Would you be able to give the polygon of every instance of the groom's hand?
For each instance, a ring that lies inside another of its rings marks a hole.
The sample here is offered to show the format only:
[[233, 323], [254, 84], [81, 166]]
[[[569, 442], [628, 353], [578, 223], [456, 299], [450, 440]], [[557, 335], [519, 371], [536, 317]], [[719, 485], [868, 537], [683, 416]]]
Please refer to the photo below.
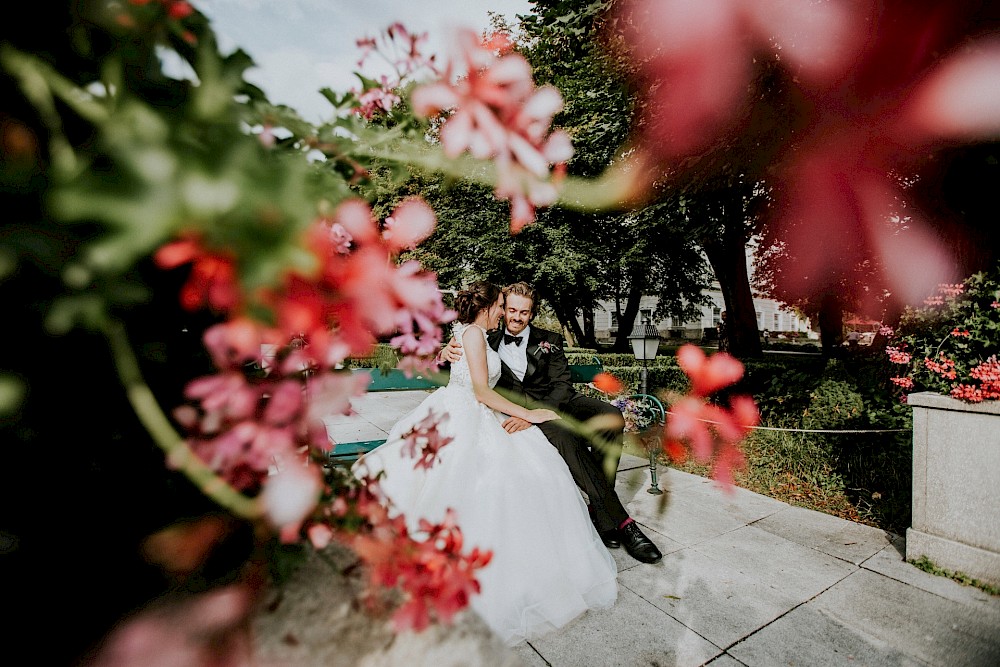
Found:
[[507, 433], [514, 433], [528, 428], [533, 425], [531, 422], [514, 416], [510, 416], [503, 422], [502, 426]]
[[457, 363], [462, 357], [463, 352], [461, 344], [453, 337], [452, 337], [447, 346], [441, 351], [440, 356], [441, 360], [451, 363]]

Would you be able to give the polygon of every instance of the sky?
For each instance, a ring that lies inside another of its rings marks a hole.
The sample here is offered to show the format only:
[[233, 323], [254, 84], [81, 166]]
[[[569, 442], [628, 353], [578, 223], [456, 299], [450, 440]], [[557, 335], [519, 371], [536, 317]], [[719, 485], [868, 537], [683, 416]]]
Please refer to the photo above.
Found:
[[353, 76], [360, 53], [355, 43], [358, 38], [372, 36], [398, 20], [412, 32], [429, 32], [427, 50], [444, 58], [448, 52], [449, 36], [456, 28], [468, 27], [481, 31], [489, 26], [488, 13], [492, 11], [512, 19], [517, 14], [528, 14], [531, 6], [527, 0], [195, 0], [194, 4], [209, 17], [218, 36], [221, 50], [226, 54], [239, 46], [250, 55], [258, 66], [247, 72], [246, 78], [262, 88], [272, 102], [291, 106], [309, 121], [317, 122], [329, 116], [333, 108], [317, 91], [325, 86], [342, 92], [357, 86], [358, 80]]

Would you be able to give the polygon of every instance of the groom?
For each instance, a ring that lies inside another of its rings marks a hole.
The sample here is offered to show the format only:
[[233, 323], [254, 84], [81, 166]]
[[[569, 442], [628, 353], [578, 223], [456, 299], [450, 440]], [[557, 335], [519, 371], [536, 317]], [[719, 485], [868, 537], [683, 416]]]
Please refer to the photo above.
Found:
[[[511, 401], [531, 407], [548, 407], [582, 422], [598, 415], [620, 425], [600, 432], [599, 436], [620, 452], [624, 422], [618, 409], [603, 401], [579, 394], [570, 381], [570, 374], [560, 335], [529, 325], [537, 312], [537, 295], [528, 283], [520, 282], [505, 287], [504, 328], [492, 330], [487, 338], [502, 360], [501, 375], [497, 385]], [[643, 563], [657, 563], [663, 556], [629, 516], [615, 493], [613, 483], [604, 473], [601, 450], [590, 448], [587, 439], [566, 428], [561, 419], [537, 424], [565, 460], [576, 483], [588, 496], [593, 521], [605, 545], [611, 548], [625, 547], [629, 554]], [[448, 362], [458, 361], [462, 353], [460, 344], [453, 338], [441, 355]], [[504, 429], [511, 433], [533, 426], [529, 422], [510, 416], [504, 423]]]

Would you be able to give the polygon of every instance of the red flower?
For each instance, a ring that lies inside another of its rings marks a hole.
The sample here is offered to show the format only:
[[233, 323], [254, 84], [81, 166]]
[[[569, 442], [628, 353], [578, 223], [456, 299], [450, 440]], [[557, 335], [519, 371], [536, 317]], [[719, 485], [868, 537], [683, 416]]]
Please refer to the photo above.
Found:
[[744, 459], [738, 445], [753, 426], [759, 422], [759, 413], [753, 399], [748, 396], [734, 396], [728, 407], [710, 403], [708, 397], [719, 390], [734, 383], [742, 376], [743, 368], [741, 363], [726, 353], [717, 353], [708, 359], [698, 347], [686, 345], [678, 350], [678, 363], [692, 381], [691, 393], [672, 402], [662, 440], [663, 449], [674, 461], [683, 461], [686, 457], [686, 445], [691, 451], [695, 460], [701, 463], [713, 462], [713, 477], [725, 486], [732, 483], [732, 471], [742, 465]]
[[168, 14], [172, 19], [181, 20], [189, 16], [194, 13], [194, 8], [186, 0], [167, 0], [166, 5]]
[[447, 414], [443, 415], [440, 418], [431, 410], [428, 415], [404, 434], [402, 438], [404, 444], [402, 448], [402, 455], [415, 459], [414, 469], [430, 469], [437, 462], [440, 449], [452, 442], [453, 436], [442, 436], [439, 427], [448, 420]]
[[[811, 297], [842, 275], [843, 267], [868, 263], [870, 288], [879, 283], [900, 303], [916, 303], [937, 283], [952, 273], [954, 262], [894, 177], [938, 147], [995, 137], [998, 129], [996, 82], [1000, 68], [1000, 43], [993, 36], [968, 40], [967, 35], [982, 32], [982, 3], [971, 2], [914, 4], [900, 1], [861, 3], [839, 0], [791, 2], [780, 0], [629, 0], [616, 4], [637, 75], [636, 87], [645, 92], [636, 145], [666, 168], [649, 171], [651, 181], [685, 161], [712, 165], [711, 152], [719, 153], [718, 163], [731, 166], [743, 153], [748, 172], [762, 174], [772, 188], [772, 233], [784, 243], [789, 260], [782, 268], [790, 297]], [[861, 307], [874, 308], [874, 297], [858, 292]], [[905, 211], [905, 225], [898, 224], [900, 211]]]
[[352, 545], [367, 567], [371, 584], [380, 587], [399, 587], [405, 595], [405, 602], [394, 612], [393, 621], [397, 630], [423, 630], [433, 618], [448, 624], [457, 612], [467, 607], [471, 596], [480, 592], [476, 572], [490, 562], [493, 553], [475, 548], [466, 554], [462, 553], [463, 542], [461, 530], [456, 526], [454, 513], [448, 509], [441, 524], [432, 524], [425, 520], [420, 520], [420, 530], [427, 538], [419, 542], [411, 538], [401, 515], [390, 518], [384, 513], [369, 513], [372, 528], [354, 537]]
[[724, 352], [716, 353], [709, 358], [699, 347], [691, 344], [685, 344], [677, 352], [678, 364], [691, 380], [693, 394], [697, 396], [707, 396], [738, 381], [743, 376], [743, 365], [735, 358]]
[[621, 393], [623, 389], [623, 385], [620, 380], [611, 374], [606, 372], [601, 372], [594, 377], [592, 382], [595, 388], [607, 394], [614, 395]]
[[180, 294], [180, 300], [183, 307], [188, 310], [195, 310], [205, 305], [222, 312], [232, 311], [242, 302], [233, 258], [223, 253], [212, 253], [201, 247], [196, 239], [184, 239], [163, 246], [154, 254], [154, 260], [160, 268], [169, 269], [185, 264], [192, 263], [191, 273]]

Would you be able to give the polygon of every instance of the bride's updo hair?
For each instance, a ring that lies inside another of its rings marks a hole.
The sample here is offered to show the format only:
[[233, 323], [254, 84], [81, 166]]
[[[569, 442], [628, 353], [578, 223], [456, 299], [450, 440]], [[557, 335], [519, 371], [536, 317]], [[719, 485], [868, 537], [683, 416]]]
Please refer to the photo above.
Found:
[[458, 292], [455, 298], [454, 305], [459, 323], [467, 324], [473, 322], [481, 311], [495, 304], [501, 292], [499, 287], [487, 281], [477, 281], [472, 283], [465, 289]]

